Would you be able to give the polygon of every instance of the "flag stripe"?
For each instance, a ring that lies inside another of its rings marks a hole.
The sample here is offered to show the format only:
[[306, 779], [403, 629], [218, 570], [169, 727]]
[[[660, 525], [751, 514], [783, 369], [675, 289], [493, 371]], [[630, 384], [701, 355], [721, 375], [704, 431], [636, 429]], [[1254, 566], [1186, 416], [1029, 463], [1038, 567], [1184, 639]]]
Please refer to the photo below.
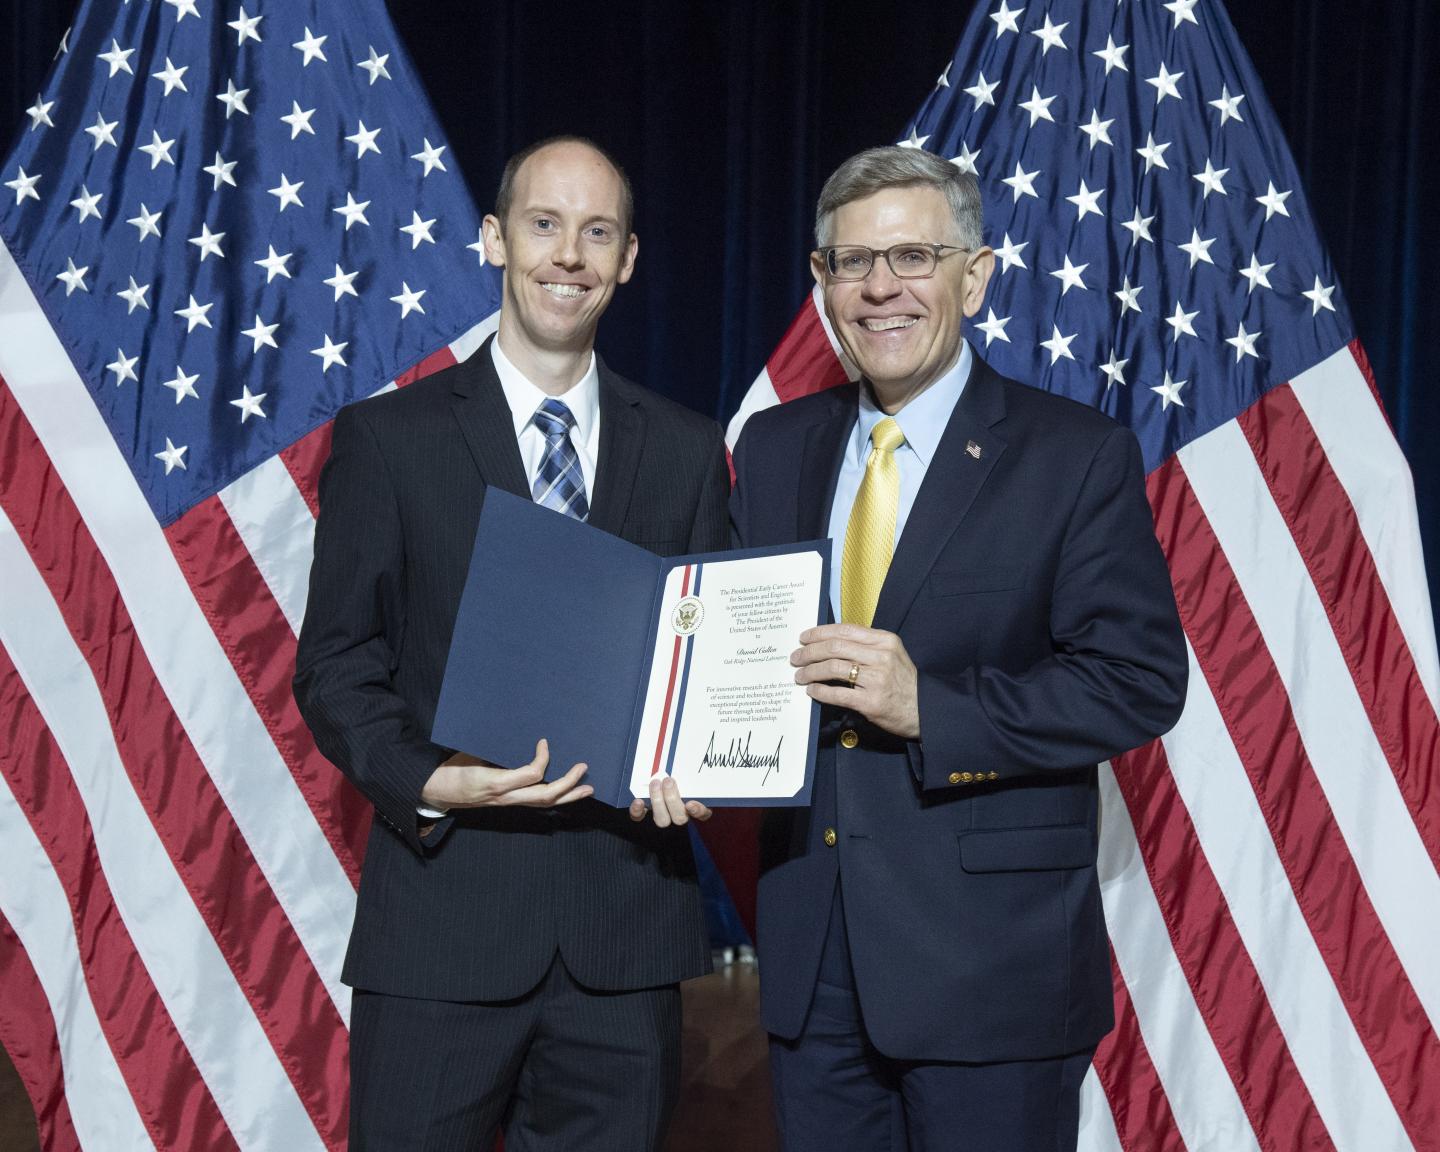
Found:
[[85, 808], [60, 751], [27, 693], [6, 651], [0, 647], [0, 684], [5, 685], [9, 740], [0, 749], [0, 771], [64, 890], [95, 1013], [142, 1119], [157, 1146], [224, 1150], [238, 1147], [153, 984], [116, 905], [98, 855]]
[[318, 485], [320, 471], [330, 452], [333, 429], [333, 420], [329, 420], [280, 452], [279, 457], [289, 472], [312, 515], [318, 517], [319, 512]]
[[[1110, 1096], [1122, 1140], [1132, 1152], [1147, 1152], [1153, 1147], [1213, 1148], [1236, 1152], [1259, 1149], [1242, 1104], [1190, 990], [1141, 859], [1131, 818], [1111, 765], [1103, 764], [1098, 771], [1103, 828], [1098, 861], [1102, 898], [1115, 961], [1133, 1007], [1138, 1034], [1122, 1021], [1110, 1038], [1107, 1061], [1097, 1055], [1097, 1068]], [[1178, 1132], [1181, 1143], [1176, 1145], [1171, 1132]], [[1146, 1064], [1153, 1064], [1156, 1085]]]
[[[131, 616], [73, 501], [60, 483], [11, 394], [0, 379], [0, 440], [7, 448], [0, 476], [0, 503], [33, 568], [12, 557], [7, 566], [7, 588], [34, 575], [45, 582], [31, 595], [39, 601], [48, 589], [59, 629], [69, 632], [90, 668], [80, 684], [98, 690], [101, 715], [93, 722], [92, 751], [125, 773], [135, 791], [124, 796], [145, 806], [131, 815], [132, 826], [152, 826], [160, 844], [133, 836], [137, 844], [168, 855], [189, 897], [171, 894], [166, 899], [189, 904], [203, 924], [194, 925], [223, 956], [232, 993], [237, 980], [274, 1049], [320, 1128], [336, 1139], [345, 1118], [336, 1105], [334, 1086], [346, 1082], [346, 1028], [299, 941], [156, 680], [146, 651], [138, 645]], [[97, 842], [126, 835], [122, 822], [109, 826], [89, 805]], [[22, 617], [17, 593], [8, 628], [23, 626], [45, 609], [33, 603]], [[194, 1048], [192, 1029], [210, 1022], [196, 1019], [188, 1030], [177, 1012], [177, 1023]], [[128, 892], [108, 868], [122, 907]], [[141, 947], [153, 957], [164, 953], [145, 949], [136, 923], [126, 918]], [[46, 681], [50, 701], [57, 701], [64, 688]], [[99, 765], [68, 756], [73, 767], [88, 770]], [[125, 716], [137, 710], [147, 723], [127, 724]], [[164, 993], [173, 1010], [175, 990]], [[220, 1101], [228, 1117], [234, 1106]], [[134, 867], [158, 867], [153, 860]]]
[[1440, 723], [1419, 679], [1419, 675], [1351, 506], [1291, 388], [1276, 388], [1240, 418], [1240, 424], [1321, 599], [1368, 719], [1433, 864], [1440, 868], [1440, 814], [1425, 806], [1426, 798], [1435, 795], [1440, 764]]
[[1171, 565], [1182, 621], [1251, 783], [1300, 906], [1369, 1053], [1413, 1141], [1433, 1127], [1432, 1105], [1423, 1105], [1417, 1097], [1418, 1085], [1436, 1076], [1437, 1045], [1422, 1006], [1378, 918], [1307, 755], [1275, 661], [1256, 637], [1263, 635], [1190, 483], [1165, 475], [1180, 468], [1174, 458], [1151, 475], [1157, 532]]
[[1080, 1120], [1077, 1146], [1078, 1152], [1125, 1152], [1105, 1092], [1093, 1064], [1082, 1083], [1080, 1103]]
[[308, 573], [312, 554], [315, 518], [285, 463], [273, 456], [224, 488], [217, 495], [276, 606], [282, 611], [291, 632], [298, 635], [308, 594]]
[[166, 529], [166, 537], [189, 586], [244, 685], [254, 707], [283, 758], [324, 836], [343, 866], [352, 889], [347, 898], [351, 912], [372, 811], [368, 803], [320, 753], [295, 704], [291, 687], [295, 664], [296, 639], [220, 501], [213, 498], [198, 505]]
[[767, 361], [766, 369], [776, 395], [781, 403], [846, 382], [848, 375], [828, 324], [824, 317], [817, 286], [811, 294]]
[[[1115, 778], [1127, 805], [1145, 866], [1181, 967], [1262, 1149], [1279, 1152], [1296, 1145], [1318, 1151], [1335, 1147], [1292, 1058], [1251, 959], [1237, 931], [1159, 742], [1155, 741], [1112, 762]], [[1223, 983], [1208, 978], [1213, 970], [1227, 973]]]

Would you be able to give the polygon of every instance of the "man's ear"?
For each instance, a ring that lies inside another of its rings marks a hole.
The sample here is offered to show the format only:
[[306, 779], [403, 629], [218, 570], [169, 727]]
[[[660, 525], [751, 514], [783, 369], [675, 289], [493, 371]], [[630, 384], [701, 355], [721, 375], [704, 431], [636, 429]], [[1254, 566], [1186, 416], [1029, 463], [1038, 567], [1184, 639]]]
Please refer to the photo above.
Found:
[[987, 246], [981, 248], [974, 256], [967, 270], [962, 299], [962, 309], [965, 317], [972, 317], [978, 314], [984, 300], [989, 283], [995, 268], [995, 256], [993, 251]]
[[626, 242], [626, 249], [622, 260], [617, 278], [619, 284], [627, 283], [633, 274], [636, 259], [638, 252], [638, 237], [632, 232]]
[[482, 222], [482, 232], [484, 251], [487, 262], [496, 267], [503, 269], [506, 265], [505, 247], [501, 223], [495, 215], [491, 214], [485, 216]]
[[810, 267], [814, 281], [824, 289], [827, 269], [825, 259], [819, 252], [815, 251], [810, 254]]

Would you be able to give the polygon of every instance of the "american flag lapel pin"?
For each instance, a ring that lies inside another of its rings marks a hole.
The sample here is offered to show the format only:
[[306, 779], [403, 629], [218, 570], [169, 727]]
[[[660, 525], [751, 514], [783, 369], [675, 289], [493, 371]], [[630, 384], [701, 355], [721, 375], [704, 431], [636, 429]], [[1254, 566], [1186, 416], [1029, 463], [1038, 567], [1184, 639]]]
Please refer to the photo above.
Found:
[[982, 455], [982, 450], [980, 445], [971, 439], [967, 443], [965, 451], [974, 459], [979, 460]]

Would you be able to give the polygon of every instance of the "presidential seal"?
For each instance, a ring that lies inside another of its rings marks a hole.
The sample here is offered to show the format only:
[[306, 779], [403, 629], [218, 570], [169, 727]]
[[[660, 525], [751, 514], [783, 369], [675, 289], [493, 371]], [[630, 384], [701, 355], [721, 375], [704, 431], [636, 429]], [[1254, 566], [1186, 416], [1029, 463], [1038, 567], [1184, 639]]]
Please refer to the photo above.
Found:
[[671, 615], [672, 629], [680, 636], [689, 636], [698, 630], [703, 619], [703, 605], [699, 598], [694, 596], [686, 596], [676, 603]]

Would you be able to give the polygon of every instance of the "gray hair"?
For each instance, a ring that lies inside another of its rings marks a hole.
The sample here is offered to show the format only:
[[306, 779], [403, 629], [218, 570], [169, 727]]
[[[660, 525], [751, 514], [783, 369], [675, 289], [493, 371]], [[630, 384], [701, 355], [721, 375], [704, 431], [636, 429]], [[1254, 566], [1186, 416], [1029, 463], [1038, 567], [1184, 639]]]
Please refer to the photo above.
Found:
[[831, 240], [834, 213], [844, 205], [893, 187], [933, 187], [944, 193], [954, 221], [958, 244], [975, 250], [983, 245], [981, 200], [978, 182], [973, 174], [962, 171], [952, 163], [920, 149], [895, 146], [882, 146], [860, 152], [844, 162], [826, 181], [817, 204], [815, 231], [817, 246], [825, 247]]

